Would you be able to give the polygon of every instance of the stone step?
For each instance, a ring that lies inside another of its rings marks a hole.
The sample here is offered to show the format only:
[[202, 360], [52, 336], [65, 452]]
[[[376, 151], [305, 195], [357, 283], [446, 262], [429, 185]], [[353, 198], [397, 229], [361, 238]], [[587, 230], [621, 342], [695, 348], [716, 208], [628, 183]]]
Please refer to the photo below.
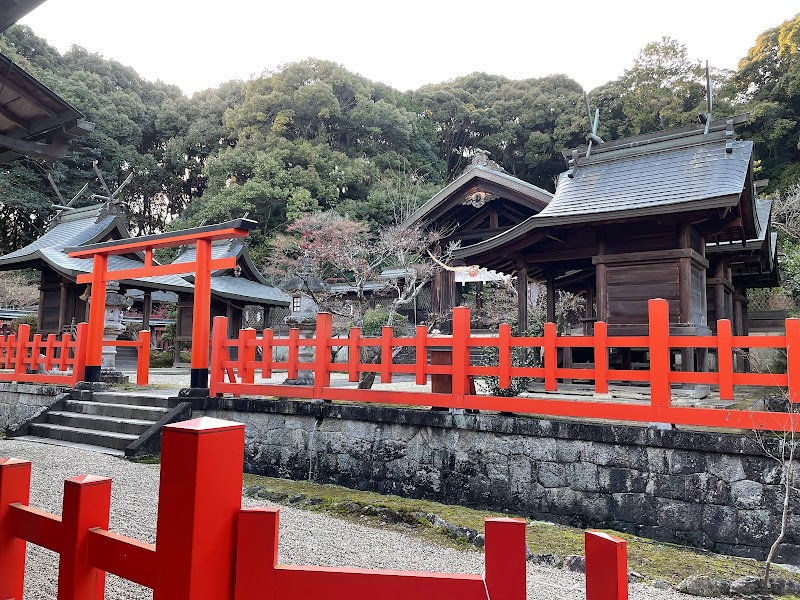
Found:
[[90, 415], [65, 411], [51, 411], [46, 414], [45, 422], [77, 428], [105, 431], [135, 435], [139, 436], [156, 422], [151, 420], [123, 418], [112, 416]]
[[129, 444], [138, 439], [138, 435], [93, 430], [48, 423], [31, 423], [29, 427], [29, 435], [33, 436], [67, 441], [71, 442], [111, 448], [123, 451]]
[[93, 392], [91, 401], [101, 403], [142, 406], [168, 408], [168, 397], [156, 396], [141, 394], [135, 394], [112, 392]]
[[109, 455], [120, 457], [125, 457], [124, 450], [120, 450], [112, 448], [81, 443], [71, 442], [59, 439], [29, 436], [21, 436], [13, 438], [16, 441], [23, 441], [68, 447], [89, 451], [103, 453]]
[[152, 421], [156, 421], [160, 419], [167, 413], [169, 409], [162, 407], [156, 407], [89, 401], [67, 400], [64, 405], [64, 409], [69, 412], [127, 419], [136, 419]]

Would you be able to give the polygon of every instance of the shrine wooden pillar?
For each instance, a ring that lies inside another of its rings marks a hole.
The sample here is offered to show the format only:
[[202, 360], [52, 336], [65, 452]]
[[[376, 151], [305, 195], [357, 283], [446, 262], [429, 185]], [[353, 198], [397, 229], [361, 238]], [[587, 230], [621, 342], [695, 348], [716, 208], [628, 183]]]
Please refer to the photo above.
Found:
[[150, 327], [150, 322], [152, 310], [152, 292], [149, 290], [145, 290], [143, 298], [143, 317], [142, 330], [149, 331]]
[[432, 284], [432, 312], [442, 321], [440, 329], [444, 332], [450, 332], [452, 329], [452, 312], [454, 307], [455, 295], [455, 273], [450, 270], [440, 269], [435, 273]]
[[556, 294], [555, 275], [552, 273], [548, 273], [546, 281], [546, 314], [547, 322], [554, 323], [556, 322]]
[[518, 317], [518, 329], [520, 335], [527, 330], [528, 316], [528, 271], [525, 263], [519, 262], [517, 265], [517, 295], [518, 303], [517, 307]]
[[58, 331], [59, 335], [63, 333], [65, 325], [67, 325], [67, 315], [68, 293], [67, 285], [62, 281], [60, 285], [60, 301], [59, 312]]

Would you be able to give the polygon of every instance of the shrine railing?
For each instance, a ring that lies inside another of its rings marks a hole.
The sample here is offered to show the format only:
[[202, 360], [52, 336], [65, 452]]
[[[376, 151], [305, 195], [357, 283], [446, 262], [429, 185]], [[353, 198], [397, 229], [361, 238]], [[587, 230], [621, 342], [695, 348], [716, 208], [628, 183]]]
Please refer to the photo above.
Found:
[[[720, 400], [733, 400], [735, 386], [768, 386], [784, 391], [792, 403], [800, 403], [800, 319], [787, 318], [785, 336], [733, 336], [729, 320], [718, 320], [717, 336], [671, 336], [667, 300], [649, 300], [649, 336], [608, 336], [606, 323], [596, 322], [594, 336], [558, 336], [554, 323], [546, 323], [542, 337], [512, 337], [510, 325], [500, 325], [498, 337], [471, 336], [469, 308], [459, 307], [453, 311], [453, 335], [431, 337], [424, 326], [417, 326], [415, 337], [395, 337], [391, 327], [384, 327], [379, 338], [363, 338], [358, 328], [351, 329], [347, 339], [332, 336], [332, 315], [319, 314], [314, 338], [301, 338], [298, 329], [291, 329], [288, 338], [278, 339], [267, 329], [259, 339], [253, 329], [242, 329], [237, 340], [227, 338], [227, 319], [215, 316], [213, 329], [210, 392], [218, 396], [226, 394], [304, 398], [460, 408], [545, 415], [749, 429], [796, 430], [800, 424], [800, 411], [776, 412], [672, 405], [672, 384], [718, 385]], [[590, 401], [529, 397], [501, 397], [471, 394], [469, 377], [496, 377], [500, 388], [509, 389], [513, 377], [537, 378], [543, 381], [546, 392], [558, 392], [560, 379], [592, 380], [597, 397]], [[443, 375], [451, 377], [452, 394], [376, 389], [365, 390], [331, 385], [331, 373], [347, 373], [349, 382], [358, 382], [363, 373], [377, 373], [382, 383], [390, 383], [395, 374], [413, 375], [416, 385], [426, 385], [430, 376]], [[787, 373], [738, 373], [734, 371], [734, 349], [773, 348], [787, 352]], [[673, 350], [713, 349], [717, 356], [717, 371], [677, 371], [672, 368], [671, 354]], [[648, 369], [616, 369], [609, 366], [609, 349], [645, 349], [648, 354]], [[649, 384], [649, 400], [624, 402], [606, 400], [610, 382]], [[563, 368], [558, 365], [558, 348], [592, 348], [595, 362], [587, 368]], [[313, 372], [314, 384], [310, 386], [254, 383], [257, 371], [267, 380], [277, 370], [286, 370], [288, 379], [295, 379], [302, 370]], [[523, 348], [540, 348], [542, 366], [519, 366], [512, 357]], [[497, 357], [494, 365], [471, 364], [470, 348], [492, 348]], [[452, 353], [452, 365], [431, 364], [426, 357], [430, 348], [445, 348]], [[395, 364], [391, 358], [397, 348], [413, 348], [417, 357], [413, 364]], [[347, 363], [333, 363], [330, 349], [345, 346], [349, 349]], [[379, 362], [362, 361], [362, 349], [371, 348], [380, 356]], [[315, 354], [313, 361], [300, 361], [301, 347], [313, 347]], [[286, 360], [274, 361], [274, 349], [286, 348]], [[237, 347], [237, 358], [231, 361], [229, 348]]]
[[103, 346], [124, 347], [132, 347], [137, 349], [137, 377], [136, 382], [138, 386], [148, 385], [149, 381], [150, 352], [151, 348], [151, 332], [143, 330], [139, 332], [136, 340], [103, 340]]
[[[112, 479], [86, 475], [65, 480], [61, 516], [47, 513], [29, 505], [31, 462], [13, 459], [0, 459], [0, 599], [23, 600], [27, 541], [58, 553], [58, 599], [63, 600], [94, 600], [104, 597], [105, 573], [110, 573], [152, 589], [154, 600], [292, 600], [299, 598], [329, 598], [405, 600], [526, 600], [526, 572], [525, 521], [516, 518], [487, 519], [485, 525], [485, 570], [483, 575], [389, 571], [285, 565], [278, 564], [278, 509], [241, 508], [244, 429], [243, 424], [204, 418], [164, 427], [156, 536], [156, 544], [149, 544], [109, 531]], [[602, 533], [586, 532], [587, 600], [627, 600], [627, 563], [625, 542]]]
[[30, 325], [20, 324], [16, 334], [10, 334], [4, 338], [0, 338], [0, 381], [11, 382], [56, 384], [71, 386], [84, 379], [86, 353], [85, 349], [86, 333], [86, 324], [82, 323], [77, 326], [75, 337], [67, 333], [62, 335], [59, 340], [55, 334], [50, 334], [44, 337], [40, 334], [31, 335]]

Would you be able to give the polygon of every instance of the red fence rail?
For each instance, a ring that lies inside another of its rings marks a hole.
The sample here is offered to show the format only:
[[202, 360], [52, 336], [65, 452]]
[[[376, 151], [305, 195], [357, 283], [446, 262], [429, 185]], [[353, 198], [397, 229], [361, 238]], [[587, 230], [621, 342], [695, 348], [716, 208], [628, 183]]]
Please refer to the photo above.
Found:
[[[717, 336], [671, 336], [667, 300], [656, 299], [649, 301], [649, 336], [608, 336], [606, 323], [595, 323], [595, 336], [558, 337], [555, 324], [546, 323], [542, 337], [512, 337], [510, 325], [501, 325], [497, 337], [471, 336], [469, 308], [459, 307], [453, 311], [453, 335], [429, 337], [425, 326], [417, 326], [415, 337], [394, 337], [392, 327], [384, 327], [380, 338], [363, 338], [358, 328], [351, 329], [347, 340], [332, 336], [332, 316], [325, 313], [318, 315], [315, 338], [303, 339], [294, 328], [288, 338], [276, 339], [268, 329], [260, 339], [254, 330], [242, 330], [238, 339], [227, 339], [227, 319], [214, 317], [210, 387], [211, 395], [275, 395], [291, 397], [475, 409], [560, 416], [750, 429], [795, 430], [800, 426], [800, 414], [678, 406], [672, 405], [672, 384], [718, 385], [721, 400], [732, 400], [735, 386], [771, 386], [785, 389], [792, 403], [800, 402], [800, 319], [786, 319], [786, 336], [732, 336], [729, 320], [719, 320]], [[647, 403], [481, 396], [469, 393], [469, 377], [496, 376], [502, 389], [510, 387], [512, 377], [541, 378], [548, 392], [558, 391], [559, 379], [593, 380], [596, 394], [608, 394], [610, 382], [649, 383], [650, 399]], [[393, 374], [411, 374], [418, 385], [426, 384], [430, 375], [449, 375], [452, 379], [452, 394], [381, 390], [365, 390], [331, 386], [331, 373], [347, 372], [349, 382], [357, 382], [363, 373], [377, 373], [382, 383], [391, 383]], [[734, 349], [775, 348], [787, 351], [787, 373], [735, 373], [733, 357]], [[677, 371], [672, 368], [671, 351], [686, 349], [716, 350], [718, 371]], [[611, 348], [645, 349], [649, 354], [649, 369], [611, 369], [608, 356]], [[566, 368], [558, 366], [558, 348], [593, 348], [595, 364], [589, 368]], [[255, 384], [255, 375], [259, 370], [263, 378], [270, 378], [274, 370], [285, 370], [289, 379], [295, 379], [301, 370], [314, 371], [314, 386]], [[541, 348], [542, 366], [514, 366], [512, 359], [515, 348]], [[496, 365], [471, 365], [470, 348], [495, 348], [498, 357]], [[452, 365], [430, 364], [426, 358], [428, 348], [449, 348], [452, 352]], [[395, 348], [415, 348], [417, 359], [414, 364], [394, 364], [391, 359]], [[330, 348], [347, 346], [348, 363], [332, 363]], [[363, 348], [376, 348], [382, 358], [379, 363], [362, 362]], [[308, 345], [316, 349], [313, 362], [300, 362], [300, 348]], [[287, 347], [287, 360], [274, 361], [274, 348]], [[237, 347], [237, 360], [230, 360], [231, 347]]]
[[[40, 334], [31, 335], [30, 325], [20, 324], [16, 334], [11, 334], [0, 340], [0, 377], [0, 381], [56, 384], [73, 386], [84, 378], [85, 358], [86, 323], [81, 323], [77, 327], [74, 339], [70, 334], [64, 334], [59, 340], [54, 333], [44, 337]], [[44, 372], [40, 374], [40, 366]], [[53, 369], [59, 372], [52, 373]]]
[[[0, 459], [0, 598], [14, 600], [23, 599], [26, 543], [33, 543], [58, 553], [58, 600], [96, 600], [104, 597], [105, 573], [112, 573], [153, 590], [153, 600], [295, 600], [299, 598], [329, 598], [405, 600], [526, 600], [525, 521], [501, 517], [485, 519], [485, 575], [471, 575], [278, 565], [278, 509], [241, 508], [244, 425], [206, 418], [164, 427], [163, 438], [156, 543], [148, 544], [108, 531], [112, 482], [109, 478], [86, 475], [65, 480], [61, 516], [48, 513], [29, 506], [31, 462], [9, 458]], [[605, 535], [587, 531], [587, 600], [627, 600], [627, 575], [625, 543]]]
[[149, 372], [151, 341], [151, 332], [143, 330], [138, 333], [137, 339], [132, 341], [124, 340], [103, 340], [103, 346], [124, 347], [133, 347], [137, 349], [137, 385], [148, 385], [149, 381]]

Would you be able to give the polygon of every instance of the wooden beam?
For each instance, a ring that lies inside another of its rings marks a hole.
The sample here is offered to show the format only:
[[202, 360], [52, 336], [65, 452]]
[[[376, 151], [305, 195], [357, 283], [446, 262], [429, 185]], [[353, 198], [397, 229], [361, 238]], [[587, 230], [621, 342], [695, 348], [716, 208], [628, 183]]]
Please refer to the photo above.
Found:
[[20, 127], [26, 131], [30, 131], [31, 125], [30, 123], [18, 115], [14, 113], [4, 106], [0, 104], [0, 116], [10, 121]]
[[556, 322], [556, 294], [555, 277], [553, 273], [547, 273], [546, 286], [547, 295], [546, 302], [547, 322], [554, 323]]

